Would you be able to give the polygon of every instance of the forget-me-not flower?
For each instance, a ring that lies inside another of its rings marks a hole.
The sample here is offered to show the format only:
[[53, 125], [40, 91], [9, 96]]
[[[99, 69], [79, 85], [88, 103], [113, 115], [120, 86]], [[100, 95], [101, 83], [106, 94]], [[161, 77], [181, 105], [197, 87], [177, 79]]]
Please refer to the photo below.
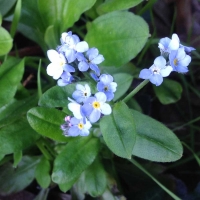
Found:
[[106, 95], [102, 92], [97, 92], [94, 97], [90, 97], [86, 100], [84, 104], [81, 108], [81, 112], [84, 116], [88, 118], [91, 123], [93, 123], [97, 122], [100, 118], [101, 114], [107, 115], [111, 114], [112, 111], [110, 105], [106, 103], [105, 104], [107, 97], [106, 99]]
[[184, 48], [183, 46], [182, 48], [180, 48], [176, 51], [171, 51], [170, 55], [169, 53], [169, 57], [170, 65], [173, 67], [173, 71], [180, 72], [180, 73], [184, 73], [188, 72], [188, 68], [187, 67], [191, 61], [191, 57], [185, 53]]
[[107, 98], [107, 101], [111, 101], [114, 97], [114, 92], [116, 91], [117, 83], [115, 82], [113, 82], [113, 77], [111, 75], [107, 74], [102, 74], [99, 78], [100, 81], [97, 84], [97, 90], [100, 92], [106, 93], [105, 94]]
[[104, 61], [104, 59], [103, 55], [99, 54], [99, 52], [97, 48], [93, 48], [89, 49], [86, 53], [86, 56], [82, 55], [84, 54], [78, 53], [76, 55], [77, 59], [79, 62], [78, 67], [80, 71], [84, 71], [83, 72], [88, 70], [89, 68], [95, 72], [98, 77], [100, 75], [100, 71], [97, 65], [98, 64], [99, 64]]
[[72, 118], [71, 118], [70, 122], [70, 126], [68, 130], [68, 134], [66, 135], [74, 137], [77, 136], [88, 136], [89, 134], [89, 130], [92, 126], [90, 122], [86, 119], [85, 123], [83, 120], [84, 119], [78, 119], [74, 117]]
[[71, 84], [74, 79], [72, 75], [68, 72], [66, 72], [64, 71], [61, 76], [60, 78], [62, 78], [57, 81], [58, 86], [65, 86], [69, 84]]
[[82, 103], [88, 98], [91, 96], [91, 90], [88, 84], [84, 84], [86, 85], [84, 86], [80, 84], [77, 84], [76, 86], [76, 90], [73, 92], [72, 97], [77, 101], [75, 102]]
[[75, 61], [76, 57], [76, 53], [79, 52], [83, 53], [89, 49], [88, 43], [84, 41], [80, 42], [80, 40], [78, 36], [74, 34], [72, 36], [72, 33], [70, 32], [66, 33], [62, 33], [61, 38], [62, 47], [61, 45], [58, 50], [64, 52], [67, 59], [69, 63]]
[[76, 71], [75, 70], [74, 67], [71, 66], [67, 64], [67, 60], [66, 60], [64, 55], [61, 53], [56, 52], [58, 51], [52, 50], [48, 50], [47, 53], [47, 55], [49, 59], [51, 62], [47, 67], [47, 73], [48, 75], [53, 77], [54, 79], [58, 79], [62, 75], [63, 71], [72, 72]]
[[167, 77], [171, 72], [174, 69], [170, 66], [166, 66], [166, 61], [161, 55], [154, 60], [154, 64], [148, 69], [144, 69], [140, 71], [139, 77], [143, 79], [149, 79], [151, 83], [156, 84], [154, 85], [159, 86], [163, 81], [163, 77]]

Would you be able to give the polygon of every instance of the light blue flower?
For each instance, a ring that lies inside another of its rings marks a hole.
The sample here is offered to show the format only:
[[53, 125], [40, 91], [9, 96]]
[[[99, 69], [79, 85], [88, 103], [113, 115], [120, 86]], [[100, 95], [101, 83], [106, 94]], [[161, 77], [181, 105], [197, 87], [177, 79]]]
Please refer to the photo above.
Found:
[[85, 123], [84, 123], [83, 119], [78, 119], [74, 117], [72, 118], [71, 118], [70, 122], [70, 126], [68, 130], [68, 136], [70, 136], [75, 137], [80, 135], [81, 136], [88, 136], [89, 134], [89, 130], [92, 126], [90, 122], [87, 119]]
[[185, 53], [183, 46], [182, 48], [180, 48], [176, 51], [171, 51], [170, 55], [169, 53], [169, 58], [170, 64], [173, 68], [173, 71], [180, 72], [180, 73], [184, 73], [188, 72], [188, 68], [187, 67], [191, 61], [191, 57]]
[[69, 63], [74, 62], [76, 58], [76, 53], [78, 52], [82, 52], [80, 53], [87, 51], [89, 48], [88, 43], [84, 41], [80, 42], [80, 40], [78, 36], [69, 32], [67, 33], [62, 33], [61, 37], [61, 41], [62, 45], [59, 47], [59, 51], [64, 52], [65, 55]]
[[86, 100], [84, 104], [81, 108], [81, 112], [84, 116], [88, 118], [91, 123], [93, 123], [97, 122], [100, 118], [101, 114], [107, 115], [111, 114], [112, 111], [110, 105], [106, 103], [106, 95], [102, 92], [97, 92], [94, 97], [90, 97]]
[[76, 54], [77, 58], [77, 59], [79, 62], [78, 67], [80, 71], [87, 71], [89, 68], [95, 72], [98, 77], [100, 75], [100, 71], [97, 65], [98, 64], [99, 64], [104, 61], [104, 59], [103, 55], [99, 54], [99, 52], [97, 48], [92, 48], [90, 49], [86, 52], [86, 56], [82, 55], [84, 54], [78, 53]]
[[102, 74], [99, 78], [100, 82], [97, 83], [97, 90], [100, 92], [106, 93], [105, 94], [107, 98], [107, 101], [111, 101], [114, 97], [114, 92], [116, 91], [117, 83], [115, 82], [113, 82], [113, 77], [111, 75], [107, 74]]
[[64, 71], [61, 76], [61, 79], [58, 80], [57, 83], [59, 86], [65, 86], [69, 84], [71, 84], [74, 79], [72, 75], [68, 72], [66, 72]]
[[67, 64], [67, 61], [65, 57], [62, 53], [58, 53], [57, 51], [53, 50], [48, 50], [47, 53], [47, 55], [49, 59], [51, 62], [47, 67], [47, 73], [48, 75], [53, 77], [54, 79], [58, 79], [62, 75], [63, 71], [72, 72], [76, 71], [75, 70], [73, 67]]
[[76, 90], [73, 92], [72, 97], [77, 101], [75, 102], [81, 103], [85, 102], [85, 100], [91, 96], [91, 90], [88, 84], [84, 84], [86, 85], [84, 86], [80, 84], [77, 84], [76, 86]]
[[159, 86], [163, 81], [163, 77], [165, 77], [169, 76], [169, 75], [173, 69], [171, 66], [166, 66], [166, 61], [161, 55], [154, 60], [154, 64], [148, 69], [144, 69], [140, 71], [139, 77], [143, 79], [149, 79], [151, 83], [156, 84], [154, 85]]

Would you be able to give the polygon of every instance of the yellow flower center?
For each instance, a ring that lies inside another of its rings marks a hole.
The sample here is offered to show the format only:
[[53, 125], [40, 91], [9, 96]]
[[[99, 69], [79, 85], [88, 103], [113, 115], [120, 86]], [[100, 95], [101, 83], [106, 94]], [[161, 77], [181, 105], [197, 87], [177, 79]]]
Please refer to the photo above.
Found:
[[178, 64], [178, 60], [177, 59], [173, 59], [175, 60], [173, 61], [175, 66], [179, 65]]
[[78, 126], [79, 129], [83, 129], [84, 127], [85, 126], [81, 123], [79, 123]]
[[92, 103], [93, 107], [96, 109], [100, 108], [100, 103], [96, 101]]
[[60, 66], [63, 66], [65, 63], [62, 61], [60, 61]]

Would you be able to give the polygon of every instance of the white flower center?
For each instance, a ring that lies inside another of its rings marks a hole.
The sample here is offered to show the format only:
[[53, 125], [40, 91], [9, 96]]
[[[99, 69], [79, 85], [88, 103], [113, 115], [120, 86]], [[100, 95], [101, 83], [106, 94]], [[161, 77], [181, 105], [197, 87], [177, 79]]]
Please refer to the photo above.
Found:
[[160, 68], [154, 65], [151, 70], [152, 70], [153, 74], [160, 74]]

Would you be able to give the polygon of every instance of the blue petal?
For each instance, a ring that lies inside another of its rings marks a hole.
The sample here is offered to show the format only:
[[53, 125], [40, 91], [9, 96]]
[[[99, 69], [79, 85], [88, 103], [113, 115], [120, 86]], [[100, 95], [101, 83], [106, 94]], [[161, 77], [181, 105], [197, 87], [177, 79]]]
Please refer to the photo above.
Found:
[[89, 119], [91, 123], [95, 123], [96, 122], [100, 119], [101, 113], [99, 110], [95, 109], [94, 109], [89, 116]]
[[68, 63], [70, 63], [74, 61], [75, 61], [76, 57], [76, 51], [72, 49], [68, 49], [65, 51], [65, 55], [68, 61]]
[[63, 70], [67, 72], [75, 72], [75, 68], [70, 65], [66, 64], [63, 66]]
[[97, 57], [99, 53], [97, 48], [92, 48], [88, 50], [86, 54], [90, 61]]
[[152, 75], [152, 74], [151, 70], [147, 69], [144, 69], [140, 71], [139, 78], [145, 79], [149, 79]]
[[84, 116], [88, 117], [91, 113], [93, 110], [93, 108], [91, 104], [83, 104], [85, 105], [81, 106], [81, 112], [83, 115]]
[[114, 97], [114, 93], [110, 91], [106, 92], [105, 91], [106, 98], [107, 96], [107, 101], [111, 101]]
[[89, 63], [90, 68], [94, 71], [95, 71], [95, 72], [97, 75], [98, 77], [100, 74], [100, 70], [96, 64]]
[[87, 62], [83, 61], [81, 61], [78, 65], [79, 70], [82, 71], [87, 71], [89, 68], [89, 64]]
[[68, 131], [68, 136], [70, 136], [75, 137], [79, 135], [80, 131], [80, 129], [78, 127], [74, 126], [72, 126]]
[[149, 80], [151, 80], [149, 81], [157, 86], [159, 86], [163, 81], [163, 77], [159, 74], [155, 74], [151, 76]]

